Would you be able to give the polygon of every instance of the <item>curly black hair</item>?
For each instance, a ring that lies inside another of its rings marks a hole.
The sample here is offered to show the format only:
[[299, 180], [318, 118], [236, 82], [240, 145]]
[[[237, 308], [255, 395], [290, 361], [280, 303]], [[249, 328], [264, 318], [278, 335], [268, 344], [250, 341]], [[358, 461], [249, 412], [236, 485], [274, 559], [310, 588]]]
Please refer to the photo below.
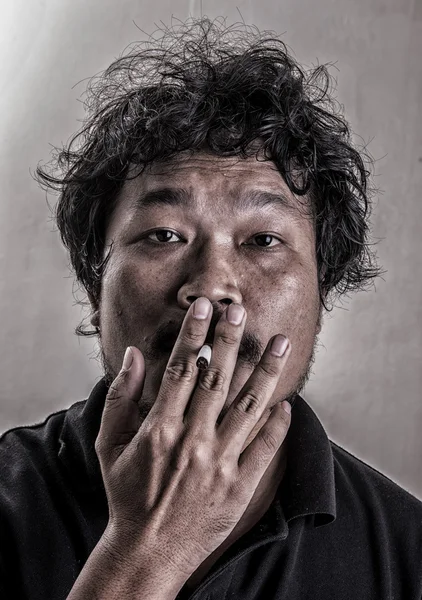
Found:
[[[328, 312], [328, 301], [348, 292], [362, 289], [381, 273], [368, 240], [371, 190], [368, 185], [370, 172], [364, 161], [373, 164], [370, 156], [352, 143], [350, 127], [341, 113], [341, 107], [329, 93], [331, 78], [325, 64], [305, 71], [288, 52], [287, 47], [273, 31], [259, 32], [256, 27], [240, 23], [227, 28], [223, 18], [202, 17], [159, 29], [146, 41], [133, 44], [103, 72], [89, 80], [84, 103], [87, 115], [82, 127], [62, 149], [56, 148], [52, 160], [45, 168], [38, 166], [34, 177], [45, 190], [60, 192], [54, 215], [63, 242], [70, 254], [71, 266], [79, 283], [97, 306], [100, 298], [101, 279], [111, 251], [104, 257], [105, 231], [120, 191], [132, 164], [139, 165], [138, 174], [152, 161], [165, 160], [182, 151], [197, 151], [205, 148], [218, 156], [264, 156], [264, 160], [272, 160], [292, 192], [299, 196], [307, 194], [316, 233], [316, 249], [320, 300]], [[98, 329], [87, 331], [80, 324], [76, 329], [77, 335], [97, 335]]]

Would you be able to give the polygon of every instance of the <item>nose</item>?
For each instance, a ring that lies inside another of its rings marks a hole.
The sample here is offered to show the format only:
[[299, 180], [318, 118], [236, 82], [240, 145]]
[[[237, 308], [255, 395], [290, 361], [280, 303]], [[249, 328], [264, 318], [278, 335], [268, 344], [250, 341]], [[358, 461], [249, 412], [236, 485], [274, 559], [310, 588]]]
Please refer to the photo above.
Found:
[[221, 300], [214, 300], [204, 293], [199, 296], [189, 296], [187, 300], [189, 306], [199, 297], [204, 296], [202, 297], [207, 297], [210, 301], [212, 305], [213, 309], [212, 319], [217, 320], [221, 317], [222, 313], [226, 310], [227, 306], [233, 302], [229, 297], [222, 298]]
[[197, 298], [202, 297], [206, 297], [211, 303], [213, 307], [213, 314], [218, 317], [224, 312], [228, 305], [234, 302], [241, 304], [241, 299], [239, 294], [226, 294], [225, 296], [222, 294], [208, 293], [204, 291], [204, 292], [197, 295], [189, 295], [186, 299], [185, 303], [188, 308]]
[[201, 264], [192, 264], [190, 275], [185, 282], [180, 288], [178, 294], [178, 304], [187, 311], [191, 305], [198, 297], [207, 297], [213, 306], [214, 313], [222, 314], [229, 304], [234, 303], [242, 304], [242, 295], [237, 284], [237, 276], [228, 260], [218, 259], [214, 253], [213, 257], [208, 254], [208, 260], [201, 261]]

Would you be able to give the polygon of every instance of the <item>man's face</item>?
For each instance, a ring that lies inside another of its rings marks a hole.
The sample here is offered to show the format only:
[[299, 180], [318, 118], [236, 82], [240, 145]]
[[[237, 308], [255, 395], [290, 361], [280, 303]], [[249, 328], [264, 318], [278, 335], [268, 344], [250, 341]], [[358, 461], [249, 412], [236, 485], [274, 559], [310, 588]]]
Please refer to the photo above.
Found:
[[[124, 352], [128, 345], [137, 346], [144, 354], [146, 370], [144, 389], [139, 404], [144, 418], [154, 403], [169, 356], [189, 306], [201, 295], [211, 300], [214, 312], [206, 342], [212, 342], [216, 324], [225, 308], [232, 302], [241, 303], [248, 312], [245, 329], [223, 416], [253, 371], [271, 337], [280, 332], [290, 339], [292, 350], [288, 363], [268, 406], [301, 391], [309, 376], [320, 326], [321, 310], [318, 291], [314, 228], [303, 207], [305, 200], [292, 194], [272, 161], [259, 161], [255, 158], [219, 157], [201, 152], [187, 158], [181, 154], [170, 162], [153, 164], [139, 176], [125, 182], [106, 233], [106, 249], [113, 241], [113, 250], [102, 280], [101, 299], [95, 317], [100, 329], [100, 345], [105, 374], [110, 383], [120, 370]], [[292, 208], [287, 207], [279, 199], [264, 206], [241, 206], [254, 193], [283, 196]], [[177, 195], [184, 195], [187, 205], [171, 203]]]

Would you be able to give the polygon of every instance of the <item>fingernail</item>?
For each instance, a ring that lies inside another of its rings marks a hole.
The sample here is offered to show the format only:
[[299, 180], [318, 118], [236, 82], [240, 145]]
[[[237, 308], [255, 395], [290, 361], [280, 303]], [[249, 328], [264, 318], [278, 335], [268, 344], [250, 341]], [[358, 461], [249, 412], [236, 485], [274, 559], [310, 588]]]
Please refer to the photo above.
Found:
[[284, 336], [279, 334], [277, 335], [276, 335], [271, 344], [271, 353], [276, 356], [280, 357], [284, 354], [287, 348], [288, 344], [288, 339]]
[[227, 309], [226, 313], [227, 319], [229, 322], [235, 325], [239, 325], [242, 321], [244, 313], [244, 309], [243, 306], [236, 304], [231, 304]]
[[291, 406], [289, 402], [288, 401], [284, 401], [283, 400], [282, 405], [283, 410], [289, 414], [291, 414]]
[[129, 370], [132, 364], [134, 356], [131, 348], [130, 346], [126, 349], [125, 353], [122, 366], [122, 369], [127, 370]]
[[208, 316], [210, 308], [210, 303], [208, 299], [203, 297], [199, 297], [194, 303], [193, 310], [193, 316], [197, 319], [204, 319]]

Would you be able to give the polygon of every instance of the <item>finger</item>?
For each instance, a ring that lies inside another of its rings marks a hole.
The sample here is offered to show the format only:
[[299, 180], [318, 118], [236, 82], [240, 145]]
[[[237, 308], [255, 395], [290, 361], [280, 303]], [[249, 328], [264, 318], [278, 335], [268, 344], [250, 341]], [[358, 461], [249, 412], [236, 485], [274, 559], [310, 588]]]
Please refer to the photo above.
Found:
[[[291, 350], [290, 342], [283, 336], [277, 335], [269, 341], [259, 363], [229, 408], [217, 430], [217, 434], [220, 444], [220, 450], [223, 455], [227, 452], [230, 456], [239, 456], [246, 441], [253, 428], [259, 420], [271, 399], [290, 354]], [[277, 342], [277, 339], [283, 340], [284, 337], [284, 351], [280, 357], [273, 354], [273, 342]]]
[[212, 305], [206, 297], [200, 297], [190, 306], [187, 312], [177, 339], [167, 364], [156, 400], [148, 416], [149, 420], [158, 418], [163, 421], [173, 422], [177, 420], [183, 423], [183, 415], [197, 381], [198, 371], [196, 364], [196, 357], [206, 338], [212, 314]]
[[244, 330], [247, 316], [245, 310], [241, 305], [233, 303], [225, 311], [217, 324], [213, 342], [211, 362], [206, 370], [199, 373], [196, 386], [185, 419], [191, 431], [203, 430], [208, 427], [214, 434], [217, 420], [226, 400], [236, 364], [240, 344]]
[[106, 459], [113, 453], [120, 454], [138, 431], [140, 423], [140, 413], [138, 403], [142, 393], [145, 377], [145, 364], [143, 356], [138, 348], [131, 346], [126, 349], [122, 367], [119, 373], [110, 386], [107, 394], [103, 411], [99, 433], [95, 443], [96, 453]]
[[256, 489], [265, 472], [285, 439], [291, 423], [291, 415], [282, 406], [288, 401], [283, 401], [276, 404], [273, 408], [265, 424], [260, 430], [253, 440], [242, 453], [239, 460], [239, 471], [241, 474], [240, 479], [248, 489]]

